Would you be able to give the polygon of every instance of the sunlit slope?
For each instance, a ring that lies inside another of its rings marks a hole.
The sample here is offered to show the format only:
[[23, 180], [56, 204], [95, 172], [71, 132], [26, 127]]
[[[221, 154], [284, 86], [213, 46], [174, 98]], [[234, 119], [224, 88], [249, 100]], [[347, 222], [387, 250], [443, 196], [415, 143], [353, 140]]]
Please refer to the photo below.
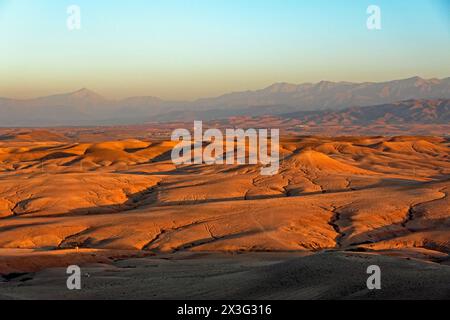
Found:
[[410, 137], [383, 138], [379, 137], [343, 138], [291, 137], [282, 139], [280, 171], [275, 176], [260, 176], [260, 166], [196, 165], [174, 166], [170, 160], [171, 142], [132, 140], [121, 140], [96, 143], [78, 143], [59, 141], [30, 142], [12, 141], [0, 143], [0, 248], [45, 249], [133, 249], [156, 253], [187, 251], [304, 251], [357, 249], [375, 251], [421, 249], [432, 257], [450, 253], [450, 205], [448, 196], [450, 167], [448, 141], [444, 138]]

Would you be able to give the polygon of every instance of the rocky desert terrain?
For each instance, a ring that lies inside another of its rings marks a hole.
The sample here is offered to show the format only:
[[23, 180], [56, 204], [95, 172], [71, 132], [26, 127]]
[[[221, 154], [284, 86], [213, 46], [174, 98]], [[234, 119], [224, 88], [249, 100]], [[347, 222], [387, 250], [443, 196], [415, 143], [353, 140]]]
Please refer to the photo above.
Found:
[[[134, 293], [126, 297], [163, 298], [183, 298], [183, 288], [192, 281], [198, 284], [194, 297], [313, 298], [338, 298], [337, 283], [349, 284], [340, 297], [369, 297], [362, 291], [365, 281], [354, 288], [342, 276], [354, 274], [359, 269], [365, 277], [364, 261], [371, 260], [386, 264], [395, 283], [385, 298], [409, 298], [412, 290], [429, 298], [450, 296], [448, 285], [450, 278], [450, 139], [445, 137], [409, 136], [386, 137], [376, 136], [357, 137], [283, 136], [280, 143], [281, 165], [277, 175], [261, 177], [258, 165], [192, 165], [176, 166], [171, 163], [170, 153], [175, 143], [165, 139], [98, 139], [78, 141], [71, 134], [41, 130], [8, 130], [2, 132], [0, 144], [0, 275], [0, 297], [5, 298], [68, 297], [64, 290], [53, 290], [55, 286], [65, 286], [63, 268], [71, 264], [91, 266], [90, 275], [99, 274], [90, 290], [84, 291], [84, 297], [122, 298], [124, 287], [117, 291], [102, 291], [102, 280], [115, 270]], [[268, 289], [282, 285], [262, 282], [283, 279], [282, 269], [296, 279], [281, 291]], [[238, 283], [247, 278], [240, 291], [219, 291], [221, 282]], [[177, 272], [195, 273], [195, 277], [176, 282], [171, 274]], [[204, 286], [193, 280], [215, 272], [221, 275], [215, 283], [213, 274]], [[146, 278], [154, 284], [153, 291], [136, 291]], [[332, 286], [330, 272], [339, 272], [338, 279]], [[309, 278], [307, 285], [295, 275]], [[168, 264], [167, 269], [156, 271], [154, 265], [163, 267]], [[409, 281], [417, 276], [417, 284]], [[170, 285], [162, 285], [163, 277]]]

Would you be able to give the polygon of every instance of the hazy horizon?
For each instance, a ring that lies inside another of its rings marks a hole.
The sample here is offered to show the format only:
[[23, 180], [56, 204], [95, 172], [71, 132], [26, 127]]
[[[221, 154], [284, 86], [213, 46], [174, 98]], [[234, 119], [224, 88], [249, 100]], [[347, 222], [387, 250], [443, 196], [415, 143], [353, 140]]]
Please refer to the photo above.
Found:
[[125, 96], [117, 98], [117, 97], [105, 95], [100, 92], [88, 87], [74, 88], [70, 90], [62, 92], [53, 92], [47, 95], [32, 96], [24, 98], [18, 97], [9, 97], [0, 95], [0, 98], [15, 100], [30, 100], [68, 94], [73, 94], [82, 91], [88, 91], [98, 95], [107, 100], [118, 101], [130, 98], [137, 98], [141, 97], [158, 98], [164, 101], [183, 102], [195, 102], [199, 100], [215, 98], [234, 93], [245, 92], [251, 92], [263, 90], [270, 88], [270, 87], [278, 84], [282, 84], [299, 86], [309, 84], [316, 85], [322, 82], [343, 83], [363, 84], [366, 83], [385, 83], [397, 81], [402, 81], [415, 78], [419, 78], [426, 81], [435, 80], [442, 80], [449, 79], [450, 76], [440, 77], [433, 77], [427, 78], [416, 75], [400, 79], [389, 79], [381, 81], [352, 81], [342, 80], [332, 81], [325, 79], [315, 82], [310, 82], [294, 83], [281, 81], [271, 83], [263, 87], [256, 88], [251, 90], [249, 89], [243, 89], [240, 91], [236, 91], [224, 92], [215, 96], [201, 96], [191, 99], [167, 99], [154, 95], [151, 93], [135, 96]]
[[[109, 98], [118, 99], [133, 96], [154, 96], [166, 100], [193, 100], [205, 97], [213, 97], [230, 92], [261, 89], [277, 82], [300, 83], [326, 81], [376, 82], [408, 78], [418, 75], [424, 78], [445, 78], [450, 74], [450, 23], [449, 16], [450, 2], [446, 0], [395, 2], [381, 0], [374, 3], [364, 0], [342, 3], [321, 0], [309, 3], [298, 1], [204, 1], [133, 1], [124, 7], [118, 2], [91, 1], [81, 0], [75, 2], [39, 0], [33, 2], [0, 0], [0, 36], [5, 40], [0, 43], [0, 59], [7, 62], [0, 65], [0, 96], [23, 99], [74, 91], [80, 88], [87, 88]], [[382, 30], [366, 29], [367, 7], [376, 3], [381, 9]], [[81, 8], [81, 30], [69, 31], [66, 26], [67, 7], [74, 4]]]

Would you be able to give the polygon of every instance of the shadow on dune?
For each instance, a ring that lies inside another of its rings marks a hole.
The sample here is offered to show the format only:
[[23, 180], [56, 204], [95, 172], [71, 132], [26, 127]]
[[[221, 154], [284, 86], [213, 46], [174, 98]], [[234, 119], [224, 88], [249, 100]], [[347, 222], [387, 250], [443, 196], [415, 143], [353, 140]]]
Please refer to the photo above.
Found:
[[73, 157], [77, 157], [80, 155], [76, 154], [63, 152], [56, 152], [45, 156], [39, 159], [36, 160], [39, 161], [46, 161], [50, 160], [63, 159]]
[[[450, 232], [450, 222], [448, 218], [440, 218], [438, 219], [431, 219], [427, 220], [427, 226], [411, 228], [401, 223], [392, 224], [378, 228], [377, 228], [352, 236], [355, 230], [352, 228], [347, 232], [343, 236], [340, 240], [350, 242], [344, 245], [339, 249], [345, 250], [362, 251], [370, 251], [370, 245], [386, 241], [394, 240], [398, 238], [416, 233], [436, 231]], [[423, 248], [440, 252], [447, 254], [450, 254], [450, 248], [442, 245], [438, 245], [436, 242], [426, 239], [422, 240], [424, 241], [417, 240], [420, 245], [413, 246], [419, 248]], [[362, 245], [369, 245], [369, 248], [357, 248]]]
[[0, 233], [10, 231], [12, 231], [16, 229], [31, 227], [49, 225], [54, 224], [51, 222], [35, 222], [33, 223], [27, 223], [17, 224], [0, 227]]
[[[173, 190], [187, 188], [184, 186], [176, 186], [177, 182], [160, 182], [156, 185], [143, 191], [129, 195], [127, 201], [119, 204], [79, 208], [57, 214], [35, 216], [40, 218], [74, 216], [93, 215], [114, 214], [145, 208], [153, 209], [159, 207], [164, 208], [174, 206], [178, 207], [183, 206], [187, 206], [238, 201], [252, 201], [276, 199], [287, 198], [295, 198], [299, 199], [304, 198], [322, 195], [327, 196], [351, 192], [357, 192], [374, 189], [383, 186], [383, 180], [381, 182], [363, 187], [338, 190], [328, 190], [300, 193], [294, 195], [290, 193], [252, 195], [248, 197], [244, 194], [241, 196], [204, 199], [165, 201], [160, 201], [158, 192], [161, 190]], [[401, 179], [386, 179], [391, 183], [387, 186], [394, 188], [411, 188], [412, 185], [424, 186], [432, 185], [444, 181], [429, 181], [423, 182]], [[187, 187], [198, 186], [207, 186], [209, 182], [202, 182]], [[33, 213], [28, 213], [16, 216], [26, 216]], [[10, 218], [15, 216], [1, 218], [0, 220]], [[24, 201], [31, 201], [29, 199]]]
[[[204, 245], [209, 244], [220, 241], [242, 238], [248, 236], [259, 234], [265, 232], [259, 229], [250, 230], [231, 234], [223, 236], [214, 236], [196, 240], [184, 244], [173, 249], [173, 253], [180, 251], [188, 250], [197, 247]], [[160, 252], [156, 249], [150, 249], [153, 244], [158, 242], [154, 240], [142, 247], [142, 250], [151, 251], [156, 253]]]

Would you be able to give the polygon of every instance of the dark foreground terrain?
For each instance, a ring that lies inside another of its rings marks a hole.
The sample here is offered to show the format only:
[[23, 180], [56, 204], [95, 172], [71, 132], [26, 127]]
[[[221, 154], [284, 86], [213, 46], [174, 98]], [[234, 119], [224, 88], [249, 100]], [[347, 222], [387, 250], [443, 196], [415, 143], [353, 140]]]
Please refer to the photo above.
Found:
[[[447, 263], [439, 264], [407, 259], [361, 253], [331, 251], [309, 255], [286, 253], [252, 253], [228, 255], [203, 253], [171, 255], [157, 258], [151, 257], [134, 259], [118, 260], [111, 264], [93, 264], [82, 268], [82, 289], [78, 291], [69, 291], [66, 286], [67, 277], [65, 268], [53, 268], [35, 273], [19, 274], [14, 278], [0, 282], [0, 298], [5, 299], [236, 299], [438, 299], [450, 299], [450, 267]], [[382, 289], [373, 291], [367, 290], [366, 281], [369, 276], [366, 272], [369, 265], [379, 265], [382, 273]]]

